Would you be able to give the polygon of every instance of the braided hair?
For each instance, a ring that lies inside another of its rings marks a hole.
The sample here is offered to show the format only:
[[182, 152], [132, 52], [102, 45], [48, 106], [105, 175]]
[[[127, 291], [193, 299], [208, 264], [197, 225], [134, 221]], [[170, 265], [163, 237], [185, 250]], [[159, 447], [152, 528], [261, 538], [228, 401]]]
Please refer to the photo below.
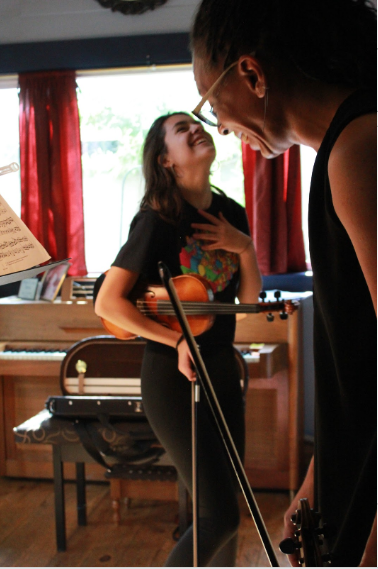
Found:
[[249, 53], [266, 60], [293, 67], [308, 78], [329, 83], [339, 83], [354, 87], [376, 88], [376, 8], [367, 0], [202, 0], [197, 12], [191, 34], [191, 48], [195, 55], [207, 60], [208, 65], [215, 66], [220, 60], [224, 60], [224, 67], [237, 60], [240, 55]]

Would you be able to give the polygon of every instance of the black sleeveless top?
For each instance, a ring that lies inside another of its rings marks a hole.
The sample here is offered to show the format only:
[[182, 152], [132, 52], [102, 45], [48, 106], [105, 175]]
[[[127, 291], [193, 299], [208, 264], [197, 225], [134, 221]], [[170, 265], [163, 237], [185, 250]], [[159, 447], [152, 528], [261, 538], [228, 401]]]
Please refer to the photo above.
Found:
[[[372, 526], [376, 508], [376, 433], [377, 327], [376, 318], [370, 294], [351, 241], [334, 210], [328, 175], [328, 159], [336, 140], [345, 127], [354, 119], [362, 115], [376, 112], [376, 94], [366, 91], [357, 91], [343, 102], [333, 119], [319, 150], [312, 175], [309, 208], [309, 233], [311, 258], [314, 276], [314, 349], [316, 382], [315, 441], [315, 493], [324, 521], [333, 525], [337, 533], [328, 541], [334, 556], [333, 566], [358, 566]], [[355, 203], [358, 208], [358, 189], [356, 188]]]

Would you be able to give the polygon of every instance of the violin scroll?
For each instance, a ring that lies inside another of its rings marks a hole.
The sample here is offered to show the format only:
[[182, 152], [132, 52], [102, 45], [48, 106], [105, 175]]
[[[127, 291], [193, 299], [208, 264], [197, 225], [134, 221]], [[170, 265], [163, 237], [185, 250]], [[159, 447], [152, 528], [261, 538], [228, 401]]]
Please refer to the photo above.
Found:
[[287, 555], [291, 555], [296, 554], [299, 562], [302, 567], [322, 567], [331, 565], [331, 554], [321, 551], [324, 544], [324, 539], [329, 534], [328, 529], [326, 524], [322, 525], [321, 515], [317, 512], [310, 508], [307, 498], [299, 499], [298, 508], [291, 519], [296, 528], [294, 535], [294, 539], [287, 538], [280, 542], [279, 547], [280, 551]]
[[297, 300], [293, 300], [289, 299], [285, 300], [281, 299], [281, 292], [277, 290], [274, 293], [275, 301], [266, 301], [267, 295], [266, 291], [261, 291], [260, 294], [261, 301], [259, 304], [261, 312], [268, 312], [267, 316], [267, 320], [270, 322], [274, 321], [274, 316], [271, 312], [279, 310], [279, 316], [281, 320], [287, 320], [288, 316], [293, 314], [299, 307], [299, 303]]

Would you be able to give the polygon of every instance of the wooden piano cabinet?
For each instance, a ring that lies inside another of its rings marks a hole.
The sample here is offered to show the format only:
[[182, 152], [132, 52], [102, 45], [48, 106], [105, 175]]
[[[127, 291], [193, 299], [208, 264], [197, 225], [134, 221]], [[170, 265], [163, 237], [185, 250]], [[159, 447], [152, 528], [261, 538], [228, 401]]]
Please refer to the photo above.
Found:
[[[60, 362], [46, 360], [8, 360], [0, 359], [0, 475], [14, 477], [53, 478], [52, 447], [48, 445], [16, 444], [14, 440], [13, 428], [35, 415], [42, 410], [48, 396], [61, 393], [59, 380]], [[67, 349], [75, 342], [88, 336], [104, 334], [100, 321], [93, 312], [92, 303], [63, 303], [58, 301], [54, 303], [22, 301], [12, 297], [0, 299], [0, 351], [9, 348], [25, 348], [33, 350]], [[88, 464], [86, 470], [88, 479], [97, 480], [104, 480], [104, 468], [95, 464]], [[75, 464], [68, 463], [64, 465], [66, 479], [76, 479]]]
[[[266, 353], [259, 366], [252, 364], [246, 410], [246, 449], [245, 466], [252, 486], [258, 488], [277, 488], [297, 490], [301, 476], [301, 457], [303, 438], [303, 402], [302, 317], [300, 309], [283, 322], [277, 315], [271, 324], [263, 314], [251, 315], [237, 321], [235, 342], [238, 347], [248, 346], [252, 342], [276, 345], [270, 354]], [[52, 454], [49, 445], [15, 445], [13, 437], [13, 428], [41, 411], [48, 396], [60, 393], [59, 378], [60, 363], [48, 361], [10, 361], [0, 360], [0, 475], [23, 477], [52, 478]], [[86, 337], [104, 334], [100, 321], [94, 314], [91, 302], [76, 303], [62, 302], [47, 303], [24, 301], [8, 298], [0, 300], [0, 343], [22, 342], [30, 347], [49, 347], [53, 344], [62, 349], [67, 348], [75, 342]], [[88, 479], [103, 480], [104, 474], [101, 465], [87, 465]], [[73, 464], [66, 464], [65, 478], [73, 479], [75, 475]]]
[[264, 314], [250, 315], [237, 321], [235, 343], [237, 347], [242, 348], [251, 343], [281, 344], [281, 349], [276, 352], [280, 358], [274, 360], [271, 377], [260, 377], [250, 374], [249, 386], [246, 402], [246, 440], [245, 469], [252, 488], [285, 489], [293, 492], [298, 489], [302, 476], [303, 430], [303, 355], [302, 351], [303, 321], [302, 305], [298, 310], [286, 320], [281, 320], [277, 314], [273, 322], [268, 322]]
[[246, 403], [246, 439], [245, 468], [249, 481], [254, 488], [265, 488], [290, 489], [289, 478], [289, 444], [288, 433], [289, 429], [288, 404], [288, 378], [287, 369], [276, 373], [271, 379], [262, 378], [250, 380]]
[[[40, 362], [38, 366], [38, 373], [33, 376], [33, 368], [37, 362], [29, 362], [23, 375], [1, 375], [3, 399], [3, 437], [4, 443], [3, 456], [4, 460], [1, 460], [1, 475], [14, 477], [53, 478], [52, 446], [48, 445], [36, 444], [16, 444], [14, 440], [13, 427], [19, 425], [36, 414], [44, 408], [44, 403], [49, 395], [60, 393], [59, 378], [59, 365], [55, 362]], [[95, 479], [104, 480], [103, 468], [96, 465], [87, 465], [88, 479]], [[75, 479], [75, 472], [73, 464], [68, 463], [64, 466], [66, 479]], [[50, 375], [51, 363], [55, 364], [56, 374]], [[49, 364], [44, 371], [44, 363]]]
[[42, 301], [29, 301], [21, 300], [15, 297], [0, 298], [0, 342], [14, 342], [18, 341], [39, 344], [54, 342], [65, 342], [70, 344], [87, 337], [105, 334], [99, 318], [94, 314], [92, 301], [66, 302], [58, 301], [52, 302]]

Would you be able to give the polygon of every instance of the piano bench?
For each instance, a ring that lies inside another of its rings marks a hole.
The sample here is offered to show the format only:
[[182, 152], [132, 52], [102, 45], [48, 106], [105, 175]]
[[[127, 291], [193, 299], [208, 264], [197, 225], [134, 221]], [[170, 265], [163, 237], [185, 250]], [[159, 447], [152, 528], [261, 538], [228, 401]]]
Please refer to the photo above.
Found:
[[[94, 463], [95, 461], [85, 449], [81, 442], [71, 419], [55, 417], [48, 410], [44, 410], [13, 429], [15, 442], [20, 444], [47, 444], [52, 445], [53, 453], [53, 467], [55, 506], [56, 540], [58, 551], [67, 551], [63, 466], [64, 462], [74, 462], [76, 467], [77, 509], [78, 525], [83, 526], [87, 524], [86, 508], [85, 471], [85, 463]], [[179, 506], [179, 524], [180, 536], [186, 529], [188, 524], [187, 493], [173, 466], [165, 465], [151, 465], [147, 467], [139, 467], [119, 465], [113, 470], [105, 470], [105, 478], [110, 479], [110, 489], [115, 522], [119, 522], [119, 501], [121, 497], [146, 497], [146, 492], [139, 486], [145, 483], [148, 499], [177, 499], [177, 487]], [[168, 491], [152, 496], [148, 490], [148, 481], [167, 482]], [[100, 434], [105, 429], [99, 421], [93, 422]]]
[[53, 417], [46, 409], [13, 429], [16, 443], [33, 444], [51, 444], [53, 451], [53, 465], [55, 508], [56, 536], [57, 551], [66, 551], [66, 530], [63, 467], [64, 462], [74, 462], [76, 467], [77, 507], [78, 525], [84, 526], [87, 522], [86, 513], [85, 470], [85, 463], [95, 462], [85, 450], [70, 420]]

